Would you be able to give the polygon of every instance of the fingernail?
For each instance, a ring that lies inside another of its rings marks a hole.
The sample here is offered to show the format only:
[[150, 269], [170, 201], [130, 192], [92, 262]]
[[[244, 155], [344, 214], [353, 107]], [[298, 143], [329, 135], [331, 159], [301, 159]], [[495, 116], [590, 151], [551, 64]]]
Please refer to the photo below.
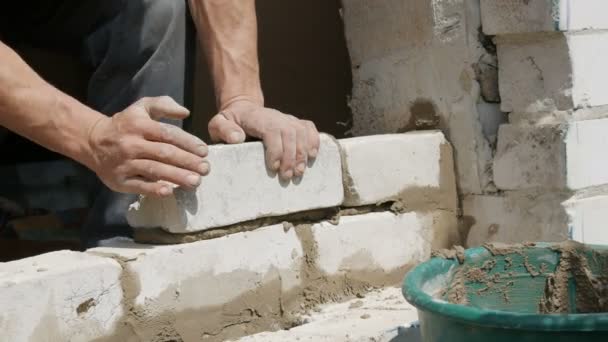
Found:
[[172, 191], [171, 190], [169, 187], [162, 187], [159, 191], [159, 192], [162, 196], [166, 196], [170, 195]]
[[276, 171], [277, 170], [279, 169], [280, 165], [280, 161], [278, 160], [274, 162], [272, 166], [272, 170]]
[[286, 179], [291, 179], [293, 176], [293, 171], [291, 170], [287, 170], [287, 171], [283, 173], [283, 178]]
[[318, 154], [318, 149], [314, 148], [315, 149], [312, 149], [310, 153], [311, 157], [313, 157], [313, 158], [317, 156]]
[[232, 143], [237, 143], [241, 141], [242, 135], [240, 132], [235, 132], [237, 131], [230, 133], [229, 138], [229, 142]]
[[195, 175], [191, 174], [192, 175], [187, 176], [187, 181], [190, 185], [195, 186], [199, 185], [201, 177], [199, 175]]
[[296, 170], [300, 173], [304, 173], [306, 166], [307, 165], [303, 162], [302, 162], [297, 165]]
[[209, 163], [207, 162], [203, 162], [199, 165], [198, 170], [200, 174], [206, 175], [209, 171]]

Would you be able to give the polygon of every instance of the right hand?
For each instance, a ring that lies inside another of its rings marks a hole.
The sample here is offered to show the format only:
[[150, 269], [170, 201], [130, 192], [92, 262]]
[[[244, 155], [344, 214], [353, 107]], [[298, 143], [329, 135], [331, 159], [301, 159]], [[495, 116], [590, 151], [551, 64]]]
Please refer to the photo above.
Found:
[[192, 188], [200, 184], [201, 176], [208, 174], [210, 166], [204, 159], [207, 155], [208, 147], [203, 141], [175, 126], [155, 121], [161, 118], [184, 119], [189, 115], [189, 111], [167, 96], [143, 98], [112, 117], [102, 117], [89, 131], [89, 143], [93, 162], [92, 168], [104, 184], [113, 190], [119, 192], [161, 196], [167, 196], [173, 192], [173, 187], [168, 182], [181, 186]]

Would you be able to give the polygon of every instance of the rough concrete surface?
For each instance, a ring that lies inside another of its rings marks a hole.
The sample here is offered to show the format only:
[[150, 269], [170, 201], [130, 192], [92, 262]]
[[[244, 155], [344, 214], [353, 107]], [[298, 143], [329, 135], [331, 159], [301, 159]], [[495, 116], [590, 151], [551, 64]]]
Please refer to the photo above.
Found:
[[[482, 129], [476, 105], [480, 96], [480, 92], [475, 65], [480, 61], [486, 61], [482, 56], [493, 53], [484, 48], [479, 38], [480, 17], [478, 3], [474, 1], [456, 0], [435, 0], [429, 1], [407, 0], [372, 1], [362, 0], [345, 0], [344, 7], [345, 30], [353, 68], [353, 93], [350, 103], [353, 113], [353, 135], [360, 135], [401, 132], [417, 129], [440, 128], [453, 145], [459, 188], [462, 193], [481, 193], [491, 184], [491, 149]], [[498, 112], [485, 112], [489, 115], [503, 115]]]
[[132, 334], [127, 330], [123, 331], [119, 321], [125, 312], [120, 279], [122, 269], [118, 263], [110, 259], [74, 252], [63, 251], [50, 253], [6, 263], [0, 263], [0, 321], [0, 341], [88, 341], [105, 338], [118, 335], [125, 342]]
[[488, 242], [519, 243], [525, 241], [542, 241], [553, 242], [562, 241], [568, 238], [568, 218], [560, 203], [569, 197], [567, 193], [552, 193], [541, 190], [537, 192], [531, 191], [506, 192], [501, 195], [490, 196], [486, 195], [473, 195], [465, 197], [463, 201], [463, 220], [468, 230], [468, 235], [466, 243], [466, 247], [476, 247]]
[[92, 249], [87, 252], [112, 258], [122, 265], [121, 285], [125, 295], [124, 305], [126, 314], [122, 319], [141, 341], [199, 341], [201, 336], [210, 341], [241, 337], [259, 332], [286, 329], [302, 323], [302, 314], [314, 309], [318, 305], [363, 295], [373, 289], [399, 284], [409, 269], [429, 256], [432, 249], [450, 247], [457, 238], [457, 220], [455, 212], [444, 210], [396, 213], [386, 211], [342, 216], [338, 220], [316, 223], [279, 224], [208, 240], [179, 245], [157, 246], [135, 244], [131, 240], [115, 239], [105, 242], [103, 247]]
[[417, 323], [417, 310], [405, 301], [399, 288], [386, 288], [368, 293], [365, 297], [352, 299], [343, 303], [323, 305], [304, 317], [303, 324], [292, 329], [273, 332], [266, 332], [241, 338], [234, 341], [243, 342], [306, 341], [333, 342], [421, 342], [420, 335]]
[[357, 271], [387, 273], [424, 260], [429, 257], [432, 249], [450, 247], [457, 239], [456, 214], [445, 211], [436, 211], [425, 213], [408, 213], [396, 215], [390, 212], [381, 212], [362, 215], [342, 217], [338, 225], [333, 225], [327, 221], [312, 226], [312, 236], [316, 244], [317, 252], [317, 261], [316, 265], [320, 271], [328, 275], [343, 274], [349, 277], [356, 276]]
[[304, 176], [291, 182], [285, 183], [265, 168], [264, 149], [261, 142], [257, 142], [234, 145], [218, 145], [210, 146], [208, 159], [212, 167], [211, 173], [203, 178], [201, 183], [196, 190], [175, 189], [175, 195], [164, 199], [144, 197], [132, 206], [127, 215], [130, 226], [141, 228], [152, 228], [159, 227], [173, 233], [183, 233], [200, 231], [232, 224], [267, 216], [276, 216], [295, 212], [340, 205], [343, 200], [343, 191], [340, 154], [337, 144], [334, 139], [326, 135], [322, 135], [319, 153], [316, 159], [312, 161]]
[[493, 165], [494, 171], [494, 182], [498, 189], [505, 190], [515, 190], [535, 188], [556, 189], [562, 189], [566, 187], [567, 168], [566, 163], [566, 146], [564, 139], [567, 129], [567, 125], [549, 125], [519, 126], [506, 124], [499, 127], [497, 147]]
[[484, 33], [491, 35], [502, 35], [506, 34], [577, 30], [598, 29], [604, 29], [608, 28], [604, 13], [608, 10], [608, 4], [603, 0], [497, 0], [481, 0], [482, 25]]
[[[219, 339], [231, 336], [240, 336], [256, 331], [258, 325], [281, 324], [282, 312], [289, 303], [290, 292], [300, 285], [300, 271], [303, 255], [302, 245], [293, 230], [285, 231], [282, 225], [276, 225], [249, 232], [235, 234], [221, 238], [180, 245], [164, 246], [136, 245], [98, 248], [88, 251], [93, 254], [108, 256], [121, 261], [125, 274], [127, 304], [130, 314], [127, 320], [140, 339], [147, 341], [167, 341], [173, 339], [188, 341], [198, 341], [202, 337]], [[254, 320], [258, 322], [246, 325]]]
[[376, 135], [339, 140], [343, 159], [343, 176], [345, 184], [345, 195], [344, 206], [359, 206], [399, 200], [413, 209], [447, 209], [455, 211], [457, 206], [456, 182], [454, 178], [454, 167], [451, 148], [440, 131], [419, 133]]
[[532, 35], [498, 36], [496, 40], [499, 65], [499, 80], [502, 110], [506, 112], [532, 113], [571, 110], [583, 107], [600, 106], [608, 104], [608, 94], [602, 90], [604, 81], [608, 74], [608, 68], [603, 61], [608, 52], [608, 33], [601, 31], [586, 31], [578, 33], [551, 33]]

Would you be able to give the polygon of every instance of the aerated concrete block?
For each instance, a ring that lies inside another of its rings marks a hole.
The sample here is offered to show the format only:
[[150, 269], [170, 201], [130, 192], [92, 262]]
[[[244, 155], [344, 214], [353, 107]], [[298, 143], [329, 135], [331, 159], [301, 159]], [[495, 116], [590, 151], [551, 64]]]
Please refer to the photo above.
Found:
[[126, 313], [122, 307], [123, 296], [120, 279], [121, 269], [120, 264], [111, 259], [75, 252], [62, 251], [45, 254], [12, 262], [0, 263], [0, 328], [2, 341], [71, 341], [114, 340], [127, 341], [131, 336], [127, 333], [120, 335], [120, 323]]
[[545, 192], [509, 192], [502, 195], [471, 195], [463, 198], [463, 222], [469, 229], [466, 243], [466, 247], [476, 247], [488, 242], [519, 243], [530, 241], [540, 241], [549, 242], [562, 241], [568, 238], [567, 216], [560, 204], [567, 196], [566, 194]]
[[606, 224], [608, 221], [608, 193], [606, 188], [590, 194], [581, 195], [575, 195], [563, 204], [568, 215], [569, 221], [570, 238], [577, 241], [588, 244], [608, 245], [608, 228]]
[[455, 213], [446, 211], [431, 211], [427, 212], [413, 212], [401, 214], [395, 214], [391, 212], [376, 212], [359, 215], [342, 217], [337, 225], [326, 222], [319, 223], [312, 226], [312, 233], [318, 256], [316, 262], [318, 269], [327, 275], [334, 276], [363, 277], [367, 274], [378, 273], [386, 275], [395, 271], [400, 271], [397, 277], [401, 278], [404, 270], [430, 257], [431, 250], [450, 247], [457, 242], [457, 221]]
[[368, 136], [339, 140], [342, 151], [345, 187], [344, 206], [357, 206], [380, 203], [393, 200], [400, 200], [413, 209], [443, 209], [456, 210], [457, 202], [453, 159], [451, 146], [440, 132], [436, 131]]
[[343, 192], [340, 153], [337, 143], [330, 136], [322, 135], [319, 153], [302, 178], [285, 183], [265, 167], [264, 148], [261, 142], [257, 142], [234, 145], [218, 145], [210, 146], [208, 159], [212, 170], [208, 176], [203, 177], [200, 186], [195, 190], [176, 189], [173, 196], [166, 198], [145, 197], [131, 207], [127, 215], [129, 225], [139, 228], [159, 227], [173, 233], [183, 233], [201, 231], [264, 217], [275, 216], [314, 209], [332, 207], [342, 204]]
[[523, 33], [601, 29], [608, 29], [608, 23], [605, 14], [608, 10], [608, 3], [603, 0], [488, 0], [480, 0], [481, 9], [482, 27], [485, 34], [492, 35], [500, 35], [518, 33]]
[[604, 62], [608, 56], [608, 31], [587, 31], [578, 33], [557, 33], [534, 36], [500, 37], [496, 38], [499, 66], [499, 84], [502, 110], [506, 112], [527, 113], [543, 113], [558, 110], [570, 110], [587, 107], [608, 105], [608, 93], [604, 91], [604, 83], [608, 76], [608, 65]]
[[499, 130], [497, 149], [494, 162], [494, 178], [496, 186], [502, 190], [518, 190], [534, 188], [565, 190], [575, 190], [602, 185], [608, 183], [608, 160], [602, 156], [608, 148], [608, 119], [598, 119], [572, 122], [566, 124], [556, 125], [523, 126], [511, 125], [502, 125]]
[[142, 340], [151, 341], [160, 333], [169, 340], [200, 341], [202, 337], [216, 335], [227, 327], [238, 324], [244, 320], [253, 320], [256, 313], [266, 317], [280, 316], [280, 312], [300, 283], [300, 273], [303, 257], [303, 249], [294, 229], [286, 231], [282, 225], [274, 225], [248, 232], [238, 233], [214, 239], [185, 244], [164, 246], [141, 245], [130, 242], [118, 242], [111, 246], [90, 249], [89, 253], [113, 257], [122, 261], [128, 283], [126, 287], [130, 305], [130, 310], [134, 313], [130, 319], [132, 326]]

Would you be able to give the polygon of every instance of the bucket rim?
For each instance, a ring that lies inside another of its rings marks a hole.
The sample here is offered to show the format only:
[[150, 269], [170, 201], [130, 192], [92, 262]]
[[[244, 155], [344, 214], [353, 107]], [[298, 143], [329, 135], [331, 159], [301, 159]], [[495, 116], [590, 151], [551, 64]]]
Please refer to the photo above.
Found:
[[[487, 309], [482, 309], [470, 306], [453, 304], [441, 299], [435, 298], [422, 289], [424, 277], [436, 270], [446, 273], [460, 266], [458, 261], [434, 257], [429, 260], [420, 264], [406, 274], [402, 288], [402, 292], [406, 300], [419, 310], [429, 312], [471, 325], [508, 329], [521, 330], [550, 331], [608, 331], [608, 313], [564, 314], [540, 314], [524, 313]], [[469, 257], [483, 253], [490, 253], [485, 247], [478, 247], [465, 250], [465, 257]], [[584, 245], [595, 250], [608, 250], [608, 246], [592, 245]], [[537, 243], [536, 246], [527, 248], [548, 248], [553, 244], [547, 243]]]

